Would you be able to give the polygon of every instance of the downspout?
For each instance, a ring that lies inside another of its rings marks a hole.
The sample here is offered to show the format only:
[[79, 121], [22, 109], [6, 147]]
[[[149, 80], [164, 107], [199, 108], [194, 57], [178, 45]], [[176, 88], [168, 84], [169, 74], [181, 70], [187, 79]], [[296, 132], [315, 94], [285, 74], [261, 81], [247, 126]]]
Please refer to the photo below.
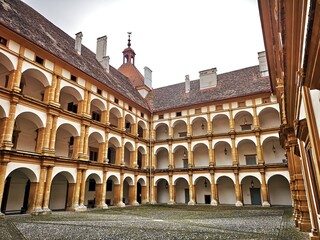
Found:
[[152, 138], [151, 140], [152, 135], [152, 131], [151, 126], [152, 128], [153, 113], [151, 113], [151, 121], [149, 123], [149, 201], [150, 205], [152, 203], [151, 192], [152, 188], [151, 183], [152, 176], [151, 178], [152, 170], [152, 165], [151, 167], [152, 159], [152, 151], [151, 153], [152, 148], [151, 146]]

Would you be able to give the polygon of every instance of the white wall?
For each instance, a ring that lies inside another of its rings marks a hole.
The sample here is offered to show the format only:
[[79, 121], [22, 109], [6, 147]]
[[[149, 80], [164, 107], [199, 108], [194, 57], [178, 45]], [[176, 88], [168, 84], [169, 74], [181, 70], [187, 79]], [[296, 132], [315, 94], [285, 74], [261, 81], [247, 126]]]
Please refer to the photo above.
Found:
[[175, 187], [176, 195], [176, 203], [185, 203], [185, 189], [188, 189], [189, 191], [189, 186], [186, 180], [179, 179], [176, 183]]
[[290, 191], [290, 187], [288, 182], [287, 179], [282, 176], [278, 175], [274, 175], [276, 176], [271, 177], [268, 182], [268, 187], [270, 200], [270, 204], [273, 205], [292, 205], [292, 201]]
[[213, 124], [212, 129], [214, 134], [217, 133], [226, 133], [230, 131], [230, 126], [228, 117], [227, 117], [224, 115], [217, 115], [213, 120]]
[[166, 150], [163, 150], [159, 151], [156, 157], [157, 157], [157, 168], [160, 169], [167, 169], [169, 164], [168, 153]]
[[26, 184], [28, 180], [27, 176], [22, 173], [18, 171], [16, 171], [11, 174], [10, 173], [11, 180], [9, 190], [7, 205], [6, 210], [7, 211], [17, 210], [20, 211], [23, 204], [24, 197]]
[[167, 190], [165, 187], [166, 181], [160, 181], [157, 185], [157, 203], [168, 203], [169, 201], [169, 186]]
[[193, 156], [194, 160], [194, 163], [195, 167], [206, 166], [206, 167], [209, 166], [209, 161], [208, 148], [204, 145], [200, 145], [195, 148]]
[[234, 205], [236, 202], [235, 188], [233, 183], [232, 180], [225, 177], [222, 177], [218, 179], [218, 188], [217, 186], [219, 200], [219, 204], [230, 204]]
[[66, 205], [67, 191], [68, 182], [66, 178], [61, 174], [59, 174], [53, 179], [51, 187], [50, 196], [49, 209], [53, 210], [64, 209]]

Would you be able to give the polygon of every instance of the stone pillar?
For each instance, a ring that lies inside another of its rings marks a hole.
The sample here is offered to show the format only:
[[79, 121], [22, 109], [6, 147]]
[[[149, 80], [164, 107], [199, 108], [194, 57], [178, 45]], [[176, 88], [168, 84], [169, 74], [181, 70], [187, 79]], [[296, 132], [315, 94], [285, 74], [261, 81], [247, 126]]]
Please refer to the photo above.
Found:
[[107, 102], [107, 107], [105, 115], [105, 123], [108, 125], [110, 125], [110, 119], [109, 121], [110, 113], [110, 103], [108, 99]]
[[255, 104], [253, 107], [253, 118], [254, 130], [259, 130], [260, 126], [259, 125], [259, 119], [257, 115], [256, 106]]
[[119, 194], [119, 202], [117, 204], [118, 207], [125, 207], [125, 203], [123, 201], [123, 191], [124, 179], [124, 175], [122, 172], [120, 175], [120, 179]]
[[83, 145], [83, 154], [82, 158], [86, 160], [89, 158], [88, 155], [88, 148], [89, 132], [89, 126], [85, 126], [85, 135]]
[[212, 144], [212, 139], [210, 136], [209, 141], [209, 147], [208, 151], [209, 155], [209, 166], [215, 166], [214, 151]]
[[173, 136], [174, 132], [172, 126], [172, 122], [171, 118], [169, 118], [169, 122], [168, 131], [169, 139], [171, 139], [175, 136]]
[[114, 200], [113, 205], [115, 205], [119, 204], [120, 201], [122, 202], [122, 200], [120, 200], [120, 189], [120, 184], [114, 184], [114, 192], [113, 190], [114, 195], [113, 202]]
[[235, 188], [236, 200], [236, 204], [234, 205], [239, 206], [243, 206], [242, 200], [241, 187], [239, 181], [239, 174], [237, 170], [234, 170], [236, 184], [235, 182]]
[[41, 153], [42, 151], [44, 139], [46, 138], [45, 133], [45, 128], [38, 128], [37, 131], [38, 131], [37, 134], [37, 138], [36, 142], [35, 151], [37, 153]]
[[50, 136], [51, 131], [53, 122], [53, 116], [49, 113], [47, 113], [47, 118], [45, 131], [45, 135], [43, 143], [42, 153], [45, 155], [48, 155], [49, 153]]
[[193, 156], [193, 152], [191, 146], [191, 141], [192, 140], [188, 139], [188, 168], [192, 168], [193, 166], [193, 158], [192, 160]]
[[74, 183], [68, 183], [68, 193], [67, 197], [66, 210], [68, 211], [72, 211], [74, 210], [73, 206], [74, 196], [75, 188], [76, 184]]
[[168, 168], [171, 169], [173, 169], [175, 167], [173, 159], [172, 144], [171, 140], [169, 143], [169, 154], [168, 152], [169, 156], [169, 164]]
[[[21, 71], [22, 71], [23, 58], [19, 57], [17, 67], [15, 71], [13, 83], [13, 88], [11, 89], [15, 92], [20, 93], [21, 89], [20, 90], [20, 85], [22, 73]], [[24, 47], [20, 47], [20, 54], [23, 55], [24, 55]]]
[[125, 142], [124, 144], [125, 140], [125, 136], [126, 135], [122, 134], [121, 145], [121, 152], [120, 156], [121, 166], [124, 166], [125, 164], [124, 158], [125, 146]]
[[229, 111], [229, 118], [230, 132], [235, 132], [235, 128], [233, 114], [231, 108]]
[[49, 149], [50, 152], [53, 153], [55, 152], [55, 144], [56, 138], [57, 126], [57, 122], [58, 118], [57, 116], [53, 116], [51, 132], [50, 134]]
[[73, 205], [72, 207], [76, 212], [79, 208], [80, 191], [81, 186], [82, 172], [82, 170], [81, 169], [77, 169], [77, 174], [75, 188], [73, 199]]
[[27, 213], [29, 213], [33, 214], [35, 209], [37, 194], [37, 190], [39, 186], [40, 185], [36, 182], [30, 182], [30, 188], [28, 202]]
[[6, 127], [4, 130], [5, 134], [4, 133], [3, 144], [3, 149], [7, 150], [11, 150], [12, 146], [13, 146], [12, 141], [12, 136], [14, 128], [15, 118], [16, 107], [18, 102], [18, 98], [14, 97], [11, 100], [9, 112], [9, 116], [7, 120]]
[[260, 165], [264, 165], [264, 161], [262, 151], [262, 149], [260, 137], [260, 133], [258, 132], [256, 132], [256, 138], [257, 144], [256, 148], [258, 160], [258, 164]]
[[176, 203], [174, 201], [174, 195], [173, 188], [174, 188], [172, 176], [173, 173], [171, 172], [169, 172], [169, 200], [168, 204], [172, 204]]
[[189, 195], [190, 199], [189, 200], [188, 205], [195, 205], [195, 200], [193, 196], [194, 196], [193, 191], [193, 173], [191, 172], [188, 173], [189, 177]]
[[87, 208], [84, 204], [85, 199], [85, 195], [86, 179], [86, 169], [82, 169], [81, 179], [80, 192], [79, 202], [79, 206], [78, 210], [82, 211], [87, 209]]
[[55, 99], [55, 93], [57, 85], [57, 75], [55, 74], [53, 74], [52, 78], [52, 82], [50, 87], [49, 85], [48, 100], [49, 104], [53, 104]]
[[237, 149], [235, 141], [235, 135], [231, 135], [232, 145], [232, 152], [233, 166], [238, 166], [239, 162], [238, 161], [238, 156]]
[[47, 173], [47, 167], [42, 165], [40, 170], [40, 174], [38, 186], [36, 193], [36, 201], [35, 208], [32, 213], [32, 214], [37, 215], [42, 213], [43, 212], [42, 207], [43, 200], [44, 194], [44, 190], [45, 180]]
[[[9, 159], [2, 159], [2, 161], [0, 163], [0, 208], [1, 210], [1, 206], [3, 197], [4, 188], [5, 184], [5, 178], [6, 180], [5, 176], [6, 176], [7, 165], [9, 161]], [[4, 214], [0, 212], [0, 216], [1, 216]]]
[[210, 114], [208, 111], [207, 116], [207, 121], [208, 119], [207, 124], [207, 134], [210, 134], [208, 135], [212, 134], [212, 123], [210, 118]]
[[99, 143], [98, 156], [98, 161], [99, 163], [103, 163], [105, 158], [106, 158], [106, 155], [105, 142], [101, 142]]
[[42, 208], [45, 214], [46, 213], [51, 213], [51, 209], [50, 211], [48, 204], [49, 206], [50, 195], [52, 179], [52, 174], [53, 168], [52, 166], [48, 166], [47, 171], [46, 181], [45, 185], [44, 196], [43, 206]]
[[188, 114], [187, 119], [187, 135], [188, 137], [192, 136], [192, 126], [190, 122], [190, 117]]
[[211, 182], [211, 205], [215, 206], [219, 205], [218, 204], [216, 197], [217, 193], [216, 194], [216, 190], [217, 192], [215, 182], [214, 171], [212, 170], [210, 170]]
[[266, 182], [264, 169], [260, 169], [261, 178], [262, 182], [261, 187], [263, 203], [262, 204], [263, 207], [270, 207], [270, 204], [268, 200], [268, 188]]
[[[138, 181], [137, 183], [138, 177], [137, 172], [135, 172], [134, 181], [134, 185], [131, 187], [133, 187], [132, 194], [132, 201], [130, 201], [130, 204], [134, 206], [139, 205], [139, 203], [137, 201], [137, 187]], [[129, 192], [130, 194], [130, 191]]]
[[60, 106], [60, 101], [59, 103], [60, 96], [60, 92], [61, 88], [60, 90], [61, 84], [61, 79], [58, 75], [57, 79], [55, 91], [54, 100], [54, 104]]
[[157, 203], [156, 190], [157, 189], [155, 185], [154, 187], [154, 177], [152, 174], [151, 177], [149, 184], [151, 193], [150, 191], [150, 194], [151, 204], [155, 204]]
[[101, 201], [97, 207], [99, 208], [106, 209], [108, 208], [108, 205], [106, 203], [106, 194], [107, 178], [107, 167], [104, 167], [103, 172], [102, 188], [101, 191]]

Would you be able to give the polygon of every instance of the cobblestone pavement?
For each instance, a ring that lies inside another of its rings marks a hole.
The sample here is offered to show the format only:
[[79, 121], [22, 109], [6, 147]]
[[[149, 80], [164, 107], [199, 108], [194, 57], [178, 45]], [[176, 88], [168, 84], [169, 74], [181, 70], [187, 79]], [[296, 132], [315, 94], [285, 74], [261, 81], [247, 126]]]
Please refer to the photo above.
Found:
[[265, 208], [259, 207], [242, 207], [220, 206], [216, 207], [207, 205], [186, 206], [184, 205], [143, 205], [145, 206], [118, 208], [111, 208], [104, 210], [93, 210], [79, 213], [71, 212], [53, 212], [52, 214], [39, 216], [21, 215], [6, 216], [0, 219], [0, 239], [8, 240], [29, 239], [49, 240], [54, 239], [86, 239], [90, 240], [99, 239], [126, 239], [130, 240], [157, 239], [194, 239], [198, 240], [205, 239], [280, 239], [301, 240], [308, 239], [308, 234], [300, 232], [294, 225], [292, 217], [292, 208], [278, 207]]

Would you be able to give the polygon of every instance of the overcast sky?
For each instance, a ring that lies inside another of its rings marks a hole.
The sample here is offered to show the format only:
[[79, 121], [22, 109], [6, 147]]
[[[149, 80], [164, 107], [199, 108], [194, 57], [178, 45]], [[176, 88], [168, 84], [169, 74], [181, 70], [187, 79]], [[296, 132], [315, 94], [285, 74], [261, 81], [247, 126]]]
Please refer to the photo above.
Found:
[[96, 47], [96, 39], [104, 35], [108, 36], [107, 54], [110, 58], [110, 63], [114, 68], [119, 68], [123, 61], [122, 52], [127, 46], [127, 32], [132, 32], [132, 47], [136, 53], [135, 62], [136, 67], [144, 74], [143, 66], [148, 66], [152, 71], [153, 88], [156, 88], [184, 81], [185, 75], [189, 74], [191, 80], [199, 79], [199, 71], [216, 67], [219, 74], [259, 64], [257, 52], [264, 51], [264, 47], [258, 9], [257, 0], [133, 0], [57, 0], [53, 1], [33, 0], [23, 0], [72, 37], [81, 30], [83, 34], [82, 43], [95, 53]]

